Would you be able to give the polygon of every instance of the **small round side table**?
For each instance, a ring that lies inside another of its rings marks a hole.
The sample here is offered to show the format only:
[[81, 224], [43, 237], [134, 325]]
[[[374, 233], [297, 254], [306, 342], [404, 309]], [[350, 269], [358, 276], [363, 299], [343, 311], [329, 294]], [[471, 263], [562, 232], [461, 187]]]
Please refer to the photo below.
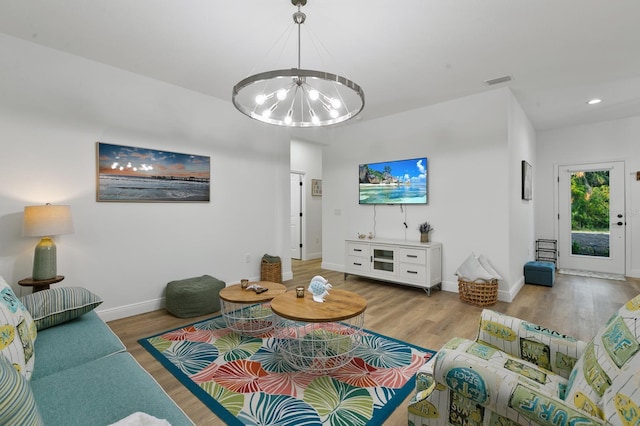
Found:
[[50, 279], [42, 280], [35, 280], [31, 277], [23, 279], [17, 282], [20, 286], [33, 287], [33, 292], [36, 292], [50, 289], [50, 285], [63, 281], [65, 277], [61, 275], [57, 275], [56, 277]]
[[228, 328], [239, 334], [249, 336], [259, 336], [264, 335], [272, 331], [274, 327], [274, 315], [268, 303], [275, 297], [286, 293], [286, 287], [279, 283], [264, 281], [249, 282], [248, 285], [257, 284], [269, 290], [262, 293], [258, 294], [251, 290], [243, 289], [239, 283], [222, 289], [219, 294], [221, 305], [221, 312]]

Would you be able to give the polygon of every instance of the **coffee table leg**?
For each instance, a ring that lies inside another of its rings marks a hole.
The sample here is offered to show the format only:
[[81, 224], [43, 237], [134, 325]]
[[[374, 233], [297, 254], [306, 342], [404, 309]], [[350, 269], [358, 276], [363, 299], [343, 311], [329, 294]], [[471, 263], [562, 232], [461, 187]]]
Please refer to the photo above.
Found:
[[268, 303], [249, 304], [235, 303], [221, 299], [221, 309], [222, 315], [228, 328], [241, 335], [252, 336], [259, 336], [267, 334], [273, 331], [275, 317]]
[[315, 374], [325, 374], [335, 370], [349, 363], [353, 358], [355, 351], [361, 343], [362, 332], [364, 320], [364, 313], [350, 319], [340, 322], [313, 323], [294, 321], [279, 318], [276, 324], [275, 336], [279, 339], [283, 358], [295, 369]]

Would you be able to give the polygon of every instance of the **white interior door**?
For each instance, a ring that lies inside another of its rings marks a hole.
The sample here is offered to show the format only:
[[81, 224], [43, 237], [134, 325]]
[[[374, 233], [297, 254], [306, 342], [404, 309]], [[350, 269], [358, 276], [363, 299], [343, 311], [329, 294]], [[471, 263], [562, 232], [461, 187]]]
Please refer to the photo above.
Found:
[[610, 162], [605, 163], [558, 166], [558, 245], [559, 251], [558, 268], [618, 274], [625, 274], [625, 237], [624, 162]]
[[290, 257], [294, 259], [302, 259], [302, 182], [303, 178], [301, 174], [295, 173], [290, 173], [290, 191], [291, 195], [290, 218], [290, 236], [291, 240], [290, 247]]

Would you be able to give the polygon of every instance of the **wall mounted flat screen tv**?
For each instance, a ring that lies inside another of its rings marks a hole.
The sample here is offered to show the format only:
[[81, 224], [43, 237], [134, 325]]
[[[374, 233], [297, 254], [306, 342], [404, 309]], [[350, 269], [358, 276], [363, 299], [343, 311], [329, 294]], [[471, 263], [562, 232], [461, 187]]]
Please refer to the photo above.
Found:
[[427, 167], [427, 157], [411, 159], [364, 164], [359, 164], [359, 204], [428, 204]]

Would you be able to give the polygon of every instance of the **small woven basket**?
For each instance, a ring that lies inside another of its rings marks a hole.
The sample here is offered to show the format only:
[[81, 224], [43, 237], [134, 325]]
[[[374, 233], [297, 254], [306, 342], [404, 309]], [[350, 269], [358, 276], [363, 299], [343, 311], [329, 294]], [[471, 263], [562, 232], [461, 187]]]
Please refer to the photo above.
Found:
[[261, 264], [261, 281], [267, 281], [279, 283], [283, 283], [282, 282], [281, 262], [268, 262], [263, 260]]
[[461, 301], [478, 306], [484, 306], [496, 303], [498, 292], [498, 279], [493, 279], [487, 282], [471, 282], [460, 279], [458, 281], [459, 297]]

